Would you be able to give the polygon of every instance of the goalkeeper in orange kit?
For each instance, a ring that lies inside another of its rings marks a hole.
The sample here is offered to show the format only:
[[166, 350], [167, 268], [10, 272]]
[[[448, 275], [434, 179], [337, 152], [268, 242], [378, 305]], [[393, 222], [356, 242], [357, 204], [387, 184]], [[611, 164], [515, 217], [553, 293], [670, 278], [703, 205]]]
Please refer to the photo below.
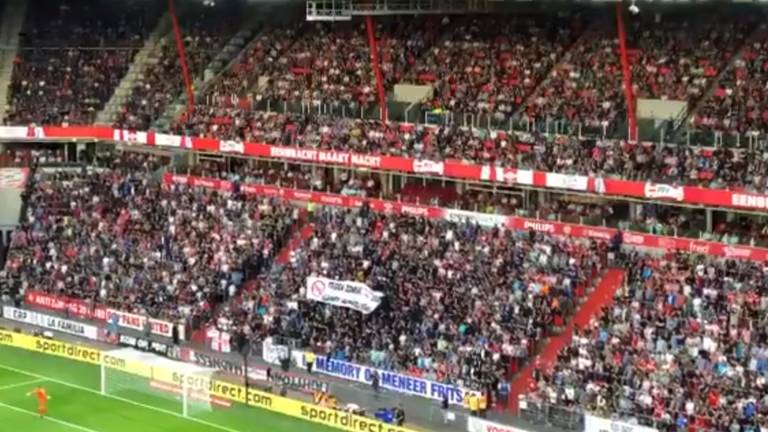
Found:
[[45, 389], [41, 386], [37, 386], [32, 392], [27, 393], [27, 396], [34, 395], [38, 398], [38, 413], [41, 418], [47, 414], [47, 401], [52, 398], [47, 394]]

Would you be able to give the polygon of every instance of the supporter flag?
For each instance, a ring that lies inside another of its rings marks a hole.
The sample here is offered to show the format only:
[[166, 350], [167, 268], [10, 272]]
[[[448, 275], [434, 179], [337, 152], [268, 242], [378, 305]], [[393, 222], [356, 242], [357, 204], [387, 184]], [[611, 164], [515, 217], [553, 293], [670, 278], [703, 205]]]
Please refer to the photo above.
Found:
[[413, 171], [416, 173], [444, 175], [445, 164], [442, 162], [436, 162], [428, 160], [413, 160]]
[[219, 146], [220, 144], [220, 151], [225, 152], [237, 153], [242, 154], [244, 153], [244, 145], [241, 141], [227, 140], [221, 140]]
[[520, 170], [498, 166], [484, 165], [481, 169], [481, 180], [511, 184], [524, 184], [533, 185], [533, 171], [527, 170]]
[[43, 128], [42, 127], [32, 126], [28, 126], [27, 129], [26, 137], [29, 138], [34, 138], [38, 139], [41, 138], [45, 138], [45, 133]]
[[222, 352], [226, 353], [231, 352], [231, 335], [227, 332], [221, 331], [214, 327], [212, 327], [207, 330], [206, 334], [206, 338], [209, 345], [211, 349], [218, 352]]
[[317, 301], [336, 306], [344, 307], [356, 310], [365, 314], [369, 314], [378, 307], [383, 296], [383, 293], [373, 290], [365, 284], [359, 282], [334, 280], [320, 277], [308, 277], [306, 280], [306, 295], [307, 299]]
[[147, 132], [141, 132], [132, 130], [122, 129], [115, 129], [113, 132], [113, 140], [120, 142], [133, 143], [146, 144], [148, 143]]

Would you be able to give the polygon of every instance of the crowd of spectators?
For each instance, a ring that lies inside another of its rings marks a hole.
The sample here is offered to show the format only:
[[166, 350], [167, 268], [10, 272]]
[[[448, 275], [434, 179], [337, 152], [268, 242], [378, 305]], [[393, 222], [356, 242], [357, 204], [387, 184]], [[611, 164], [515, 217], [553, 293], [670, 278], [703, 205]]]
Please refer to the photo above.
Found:
[[[509, 372], [509, 363], [527, 359], [537, 343], [570, 316], [583, 285], [596, 276], [605, 259], [606, 245], [552, 237], [540, 233], [481, 228], [477, 225], [380, 214], [363, 209], [321, 208], [312, 215], [313, 233], [274, 280], [265, 277], [267, 267], [299, 217], [296, 209], [269, 199], [251, 199], [235, 194], [155, 184], [149, 174], [168, 161], [127, 153], [107, 168], [37, 175], [25, 219], [13, 237], [3, 280], [7, 288], [20, 293], [32, 288], [171, 319], [210, 319], [215, 306], [236, 299], [222, 310], [251, 334], [290, 337], [322, 354], [478, 388], [491, 387]], [[746, 431], [766, 416], [765, 377], [768, 365], [766, 323], [768, 271], [758, 264], [669, 253], [660, 258], [630, 253], [628, 284], [599, 320], [577, 330], [573, 344], [561, 353], [555, 368], [538, 372], [532, 401], [583, 407], [602, 416], [617, 413], [668, 430], [683, 428]], [[381, 305], [368, 315], [307, 300], [304, 286], [308, 275], [362, 282], [385, 294]], [[287, 169], [245, 161], [240, 165], [203, 164], [191, 173], [247, 183], [293, 181], [297, 188], [329, 180], [305, 168]], [[591, 212], [597, 207], [554, 202], [552, 212]], [[483, 201], [495, 206], [493, 195]]]
[[240, 54], [234, 65], [223, 72], [207, 91], [207, 96], [214, 104], [222, 106], [237, 105], [244, 99], [248, 99], [253, 92], [257, 91], [260, 77], [270, 75], [278, 65], [280, 60], [291, 46], [296, 38], [297, 29], [276, 28], [264, 28], [255, 38], [247, 49]]
[[15, 149], [5, 149], [0, 155], [0, 167], [29, 167], [37, 165], [60, 164], [66, 162], [66, 155], [63, 150], [45, 149], [13, 148]]
[[334, 193], [350, 196], [377, 198], [383, 198], [381, 191], [381, 180], [376, 174], [345, 170], [340, 172], [335, 179], [332, 171], [322, 168], [303, 165], [272, 163], [262, 161], [238, 160], [227, 163], [219, 162], [205, 161], [180, 174], [186, 174], [226, 180], [234, 183], [256, 185], [267, 185], [287, 188]]
[[[365, 24], [361, 21], [355, 20], [349, 23], [308, 23], [292, 34], [294, 38], [288, 48], [275, 61], [263, 66], [268, 81], [258, 91], [258, 97], [276, 101], [307, 101], [314, 105], [322, 104], [334, 106], [343, 105], [355, 111], [374, 105], [377, 101], [375, 76], [371, 66], [371, 58]], [[380, 51], [379, 61], [385, 88], [390, 89], [393, 84], [401, 81], [402, 77], [436, 36], [435, 29], [430, 19], [412, 18], [414, 19], [381, 20], [376, 25], [375, 31]]]
[[[435, 84], [435, 94], [428, 102], [428, 107], [449, 110], [455, 113], [482, 114], [502, 121], [518, 111], [530, 119], [542, 122], [548, 119], [580, 124], [594, 128], [613, 128], [625, 109], [618, 41], [611, 17], [590, 16], [585, 26], [579, 16], [566, 14], [554, 20], [549, 19], [546, 24], [534, 18], [517, 18], [498, 26], [489, 18], [443, 19], [443, 37], [413, 66], [405, 81]], [[698, 101], [746, 40], [753, 28], [744, 16], [726, 16], [708, 11], [694, 18], [672, 14], [645, 14], [630, 20], [628, 35], [635, 96], [645, 98], [679, 100], [691, 103]]]
[[49, 2], [39, 5], [29, 14], [20, 36], [20, 49], [16, 57], [8, 95], [8, 111], [4, 121], [9, 124], [90, 124], [109, 99], [130, 65], [134, 56], [155, 24], [158, 14], [155, 6], [127, 2], [70, 0], [66, 2]]
[[683, 14], [679, 16], [671, 14], [662, 19], [657, 15], [649, 14], [633, 20], [630, 32], [634, 60], [632, 70], [635, 97], [693, 102], [701, 98], [714, 80], [743, 45], [746, 39], [754, 29], [751, 17], [740, 16], [735, 18], [727, 15], [703, 13], [698, 15]]
[[621, 65], [616, 53], [619, 48], [617, 40], [611, 36], [613, 29], [589, 29], [583, 37], [567, 52], [550, 73], [545, 84], [525, 108], [526, 116], [538, 122], [554, 119], [583, 125], [589, 128], [609, 128], [625, 111]]
[[[748, 18], [723, 16], [709, 12], [703, 12], [695, 16], [668, 14], [642, 14], [629, 20], [627, 34], [634, 96], [640, 98], [673, 100], [688, 102], [691, 106], [705, 95], [707, 90], [743, 44], [753, 28]], [[567, 51], [557, 66], [553, 68], [547, 83], [526, 108], [527, 116], [540, 122], [550, 119], [584, 126], [588, 128], [611, 131], [625, 114], [625, 107], [619, 46], [615, 27], [604, 24], [612, 21], [608, 18], [590, 28], [574, 47]]]
[[[152, 54], [158, 63], [150, 64], [135, 84], [131, 94], [122, 109], [116, 122], [116, 127], [144, 130], [148, 130], [169, 105], [174, 103], [184, 94], [185, 86], [179, 55], [174, 37], [170, 34], [162, 39]], [[202, 82], [206, 68], [235, 31], [239, 29], [237, 15], [233, 16], [229, 9], [218, 9], [204, 8], [203, 12], [191, 12], [180, 18], [181, 22], [185, 56], [191, 83]]]
[[[4, 289], [21, 294], [28, 288], [78, 298], [134, 312], [171, 319], [210, 319], [216, 306], [237, 298], [237, 304], [224, 309], [235, 315], [248, 310], [246, 318], [237, 322], [250, 324], [250, 333], [291, 337], [335, 357], [400, 369], [430, 378], [490, 386], [507, 373], [510, 361], [523, 361], [538, 342], [570, 315], [582, 287], [603, 266], [604, 245], [582, 243], [529, 232], [519, 233], [467, 224], [373, 214], [366, 206], [359, 210], [321, 209], [313, 216], [314, 234], [293, 257], [292, 263], [273, 281], [265, 277], [267, 266], [299, 216], [295, 208], [267, 199], [247, 199], [240, 195], [179, 186], [163, 186], [154, 182], [151, 173], [168, 162], [162, 158], [126, 153], [107, 167], [36, 175], [25, 219], [13, 237], [3, 280]], [[304, 299], [302, 284], [308, 275], [363, 281], [386, 295], [381, 307], [368, 316], [343, 309], [328, 309]], [[313, 179], [300, 169], [290, 173], [263, 166], [257, 169], [247, 163], [226, 168], [210, 162], [190, 172], [240, 182], [281, 182], [286, 178]], [[333, 188], [365, 190], [365, 185], [349, 186], [351, 179], [343, 180]], [[240, 290], [244, 281], [252, 282], [248, 290]], [[430, 293], [422, 297], [413, 295], [416, 291]]]
[[186, 188], [181, 186], [167, 187], [154, 182], [150, 173], [162, 163], [159, 159], [126, 154], [109, 168], [90, 169], [85, 172], [60, 172], [53, 174], [37, 174], [25, 217], [13, 236], [2, 281], [6, 289], [19, 294], [31, 289], [87, 300], [124, 310], [170, 319], [205, 319], [219, 303], [234, 295], [244, 280], [265, 270], [285, 240], [295, 217], [291, 207], [278, 204], [268, 199], [249, 199], [243, 196]]
[[651, 204], [642, 205], [639, 214], [633, 216], [626, 205], [611, 201], [586, 199], [565, 195], [553, 195], [545, 202], [531, 201], [526, 206], [521, 196], [514, 191], [494, 190], [481, 187], [470, 187], [458, 192], [455, 184], [435, 181], [405, 183], [401, 189], [390, 195], [384, 195], [383, 198], [439, 207], [454, 208], [490, 214], [512, 215], [537, 219], [617, 228], [626, 231], [643, 232], [655, 235], [691, 238], [725, 243], [732, 245], [768, 246], [768, 223], [765, 218], [754, 215], [730, 215], [726, 212], [715, 213], [712, 229], [708, 231], [705, 211]]
[[629, 144], [621, 141], [601, 140], [581, 140], [561, 137], [549, 143], [534, 146], [533, 151], [524, 153], [520, 165], [547, 171], [603, 175], [642, 181], [652, 181], [670, 184], [685, 184], [716, 188], [739, 188], [759, 192], [766, 191], [766, 163], [768, 163], [768, 153], [724, 148], [711, 149], [682, 146], [669, 146], [653, 144]]
[[233, 140], [231, 139], [274, 144], [288, 144], [300, 142], [294, 139], [295, 133], [298, 129], [301, 116], [297, 115], [258, 111], [229, 106], [212, 105], [198, 107], [191, 113], [185, 113], [170, 126], [172, 132], [185, 135], [210, 137]]
[[703, 148], [644, 143], [633, 144], [617, 140], [601, 140], [561, 136], [549, 138], [534, 134], [517, 134], [454, 126], [439, 127], [356, 119], [258, 112], [227, 108], [208, 108], [218, 115], [210, 116], [200, 109], [199, 115], [187, 117], [174, 124], [174, 133], [221, 137], [228, 139], [243, 139], [266, 143], [339, 150], [373, 154], [401, 155], [430, 160], [456, 159], [477, 163], [503, 165], [508, 167], [574, 174], [605, 176], [673, 184], [685, 184], [716, 188], [738, 188], [758, 192], [766, 191], [768, 187], [767, 165], [768, 153], [757, 149]]
[[585, 327], [576, 329], [572, 343], [559, 354], [556, 364], [550, 370], [538, 370], [529, 401], [583, 408], [600, 416], [617, 416], [666, 431], [694, 430], [743, 432], [761, 430], [768, 414], [768, 336], [766, 332], [768, 299], [768, 267], [750, 261], [728, 261], [699, 256], [669, 253], [661, 258], [635, 254], [628, 259], [628, 284], [616, 295], [614, 303], [603, 310], [601, 316]]
[[434, 85], [434, 94], [426, 103], [428, 108], [449, 110], [456, 113], [481, 114], [504, 118], [508, 118], [527, 102], [529, 96], [536, 89], [581, 31], [582, 24], [577, 16], [551, 17], [517, 15], [503, 18], [473, 17], [445, 17], [441, 24], [442, 38], [415, 65], [405, 81]]
[[[455, 224], [418, 218], [374, 214], [364, 207], [358, 210], [321, 209], [314, 219], [314, 233], [294, 255], [290, 264], [269, 287], [274, 303], [255, 324], [253, 331], [297, 339], [323, 355], [392, 369], [407, 370], [413, 374], [443, 381], [462, 382], [476, 386], [492, 385], [507, 372], [510, 363], [526, 359], [536, 344], [571, 313], [580, 288], [601, 266], [602, 247], [535, 234], [483, 228], [470, 223]], [[305, 299], [305, 280], [309, 275], [361, 282], [384, 294], [381, 305], [368, 316], [347, 308], [332, 307]]]
[[[404, 17], [377, 20], [375, 30], [384, 89], [388, 93], [397, 84], [432, 84], [434, 92], [424, 100], [423, 107], [494, 120], [492, 124], [506, 124], [511, 117], [539, 123], [555, 121], [612, 131], [624, 118], [625, 104], [618, 42], [612, 11], [562, 11], [557, 14], [515, 14], [502, 17], [484, 16]], [[752, 37], [757, 27], [747, 12], [708, 8], [695, 15], [670, 11], [644, 13], [627, 19], [628, 54], [635, 97], [684, 101], [694, 108], [714, 84], [714, 92], [693, 116], [694, 127], [736, 132], [763, 131], [767, 110], [761, 104], [765, 37]], [[49, 7], [31, 14], [13, 77], [9, 122], [88, 123], [111, 95], [158, 15], [152, 8], [120, 7], [125, 13], [115, 16], [109, 3], [86, 4], [78, 0], [59, 8]], [[302, 23], [261, 29], [235, 63], [210, 84], [203, 99], [217, 107], [235, 105], [250, 110], [258, 101], [301, 102], [310, 106], [350, 107], [347, 113], [376, 107], [377, 92], [365, 24], [359, 20], [342, 23]], [[172, 38], [166, 37], [155, 51], [160, 63], [151, 67], [134, 90], [117, 123], [130, 128], [148, 128], [170, 103], [182, 96], [183, 82]], [[238, 26], [239, 14], [225, 13], [219, 8], [207, 8], [200, 17], [194, 12], [180, 15], [192, 77], [198, 80], [209, 62]], [[223, 115], [206, 108], [195, 115], [197, 124]], [[246, 112], [229, 117], [250, 117]]]
[[735, 132], [743, 134], [750, 132], [764, 133], [768, 132], [768, 106], [766, 102], [765, 92], [768, 87], [768, 58], [766, 54], [766, 47], [768, 40], [762, 27], [762, 37], [753, 40], [744, 50], [740, 58], [736, 59], [729, 70], [720, 79], [711, 95], [699, 109], [693, 119], [694, 126], [698, 128], [724, 132]]
[[637, 215], [630, 214], [629, 209], [610, 201], [573, 198], [566, 195], [554, 195], [544, 202], [533, 201], [525, 205], [521, 195], [513, 191], [495, 190], [483, 187], [469, 187], [459, 190], [454, 183], [435, 180], [414, 179], [387, 193], [381, 188], [382, 179], [376, 174], [352, 170], [342, 171], [335, 179], [331, 170], [303, 165], [262, 162], [239, 160], [228, 164], [207, 162], [197, 166], [191, 174], [224, 179], [235, 182], [273, 185], [290, 188], [336, 193], [352, 196], [379, 198], [445, 208], [454, 208], [490, 214], [511, 215], [546, 220], [601, 226], [608, 226], [625, 230], [665, 236], [686, 237], [721, 242], [734, 245], [739, 244], [762, 247], [768, 246], [768, 224], [760, 217], [748, 216], [729, 218], [726, 212], [716, 212], [712, 230], [707, 230], [705, 212], [651, 204], [643, 205]]
[[376, 99], [374, 78], [370, 66], [370, 57], [364, 26], [359, 22], [330, 25], [325, 23], [311, 23], [300, 31], [290, 47], [278, 61], [269, 77], [269, 83], [259, 92], [263, 97], [274, 100], [302, 101], [317, 101], [327, 103], [340, 103], [366, 105], [373, 103]]

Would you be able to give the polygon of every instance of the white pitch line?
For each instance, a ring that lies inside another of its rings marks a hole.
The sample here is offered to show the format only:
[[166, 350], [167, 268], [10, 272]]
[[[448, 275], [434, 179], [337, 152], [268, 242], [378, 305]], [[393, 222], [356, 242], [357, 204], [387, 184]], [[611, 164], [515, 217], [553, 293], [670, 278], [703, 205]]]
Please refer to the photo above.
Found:
[[[41, 420], [46, 420], [55, 423], [74, 429], [84, 432], [98, 432], [98, 431], [82, 426], [52, 417], [44, 416]], [[7, 409], [32, 416], [38, 417], [40, 415], [38, 413], [20, 408], [0, 402], [0, 407], [3, 407]]]
[[242, 432], [238, 430], [232, 429], [203, 420], [185, 416], [176, 412], [148, 405], [128, 399], [113, 395], [107, 394], [103, 394], [99, 391], [90, 388], [67, 382], [50, 377], [19, 369], [0, 364], [0, 369], [3, 369], [52, 382], [101, 396], [144, 408], [150, 410], [174, 416], [186, 420], [227, 432]]
[[39, 378], [37, 379], [28, 381], [14, 384], [12, 384], [0, 387], [0, 391], [15, 388], [24, 386], [31, 385], [45, 381], [45, 379]]

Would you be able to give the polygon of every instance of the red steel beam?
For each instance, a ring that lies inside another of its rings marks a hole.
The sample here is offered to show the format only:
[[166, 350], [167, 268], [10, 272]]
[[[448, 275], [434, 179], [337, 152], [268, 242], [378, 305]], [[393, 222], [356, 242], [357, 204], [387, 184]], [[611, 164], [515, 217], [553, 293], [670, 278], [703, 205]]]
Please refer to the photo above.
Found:
[[629, 140], [633, 141], [637, 139], [637, 122], [635, 108], [635, 102], [632, 87], [632, 81], [631, 70], [627, 51], [626, 38], [626, 34], [624, 22], [623, 2], [616, 2], [616, 16], [618, 33], [620, 45], [620, 57], [623, 77], [624, 91], [627, 108], [627, 117], [629, 129], [628, 136]]
[[168, 6], [173, 28], [177, 51], [184, 81], [187, 97], [187, 110], [190, 114], [194, 109], [194, 93], [192, 88], [192, 84], [187, 63], [183, 39], [176, 12], [174, 0], [168, 0]]
[[370, 59], [375, 76], [379, 103], [381, 114], [381, 120], [386, 122], [388, 117], [387, 109], [386, 96], [379, 60], [377, 42], [375, 36], [375, 30], [373, 20], [371, 16], [366, 16], [365, 19], [367, 30], [370, 53]]

